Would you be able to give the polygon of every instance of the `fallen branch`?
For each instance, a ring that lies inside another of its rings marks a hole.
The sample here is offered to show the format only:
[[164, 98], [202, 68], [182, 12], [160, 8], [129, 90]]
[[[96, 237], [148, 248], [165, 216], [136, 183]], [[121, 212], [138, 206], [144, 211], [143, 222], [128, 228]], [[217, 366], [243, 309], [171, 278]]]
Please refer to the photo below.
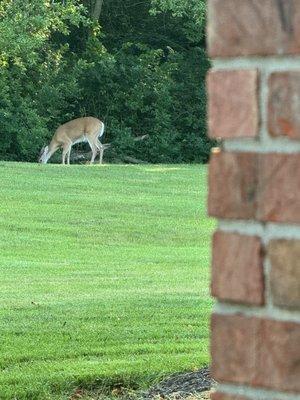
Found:
[[148, 162], [143, 160], [137, 159], [133, 157], [129, 156], [124, 156], [123, 159], [124, 162], [127, 162], [133, 164], [148, 164]]
[[135, 138], [134, 139], [135, 142], [137, 142], [145, 140], [149, 138], [149, 134], [144, 134], [146, 135], [139, 136]]
[[[77, 152], [72, 153], [71, 157], [71, 161], [76, 163], [77, 162], [84, 162], [90, 160], [92, 155], [92, 152], [88, 151], [90, 152], [80, 153], [75, 153]], [[121, 156], [121, 160], [126, 163], [135, 164], [149, 164], [148, 162], [143, 160], [139, 159], [129, 156]], [[149, 138], [149, 135], [144, 135], [142, 136], [137, 137], [133, 140], [137, 142], [145, 140]], [[114, 146], [113, 145], [112, 143], [106, 143], [108, 144], [103, 144], [105, 150]]]

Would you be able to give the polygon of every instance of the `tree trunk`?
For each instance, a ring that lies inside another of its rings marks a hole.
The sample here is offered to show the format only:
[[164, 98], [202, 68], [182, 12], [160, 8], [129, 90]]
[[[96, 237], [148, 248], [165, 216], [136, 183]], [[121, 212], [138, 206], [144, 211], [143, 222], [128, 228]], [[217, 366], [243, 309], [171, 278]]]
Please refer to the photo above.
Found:
[[94, 3], [94, 5], [92, 11], [92, 18], [97, 21], [99, 20], [101, 13], [103, 2], [105, 0], [95, 0]]

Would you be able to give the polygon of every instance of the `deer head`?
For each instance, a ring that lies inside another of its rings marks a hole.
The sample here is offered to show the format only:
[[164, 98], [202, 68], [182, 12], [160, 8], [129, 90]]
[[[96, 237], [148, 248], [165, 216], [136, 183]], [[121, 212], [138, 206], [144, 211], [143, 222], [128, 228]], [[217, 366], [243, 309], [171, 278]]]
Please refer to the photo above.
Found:
[[43, 146], [40, 152], [38, 162], [41, 163], [45, 163], [47, 162], [47, 158], [48, 150], [49, 150], [48, 146]]

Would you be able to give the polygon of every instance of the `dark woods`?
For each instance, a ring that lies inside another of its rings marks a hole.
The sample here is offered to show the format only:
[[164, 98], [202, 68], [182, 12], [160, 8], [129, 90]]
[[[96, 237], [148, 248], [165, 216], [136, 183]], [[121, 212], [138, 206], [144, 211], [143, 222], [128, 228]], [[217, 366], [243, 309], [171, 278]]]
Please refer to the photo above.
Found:
[[[39, 0], [0, 0], [0, 158], [8, 160], [36, 161], [40, 149], [51, 137], [57, 126], [75, 117], [91, 115], [102, 119], [107, 127], [105, 141], [113, 144], [106, 153], [106, 159], [115, 162], [120, 162], [129, 157], [155, 163], [206, 162], [211, 144], [206, 137], [206, 120], [205, 75], [209, 65], [205, 52], [204, 28], [205, 24], [205, 0]], [[145, 135], [146, 140], [135, 140]]]

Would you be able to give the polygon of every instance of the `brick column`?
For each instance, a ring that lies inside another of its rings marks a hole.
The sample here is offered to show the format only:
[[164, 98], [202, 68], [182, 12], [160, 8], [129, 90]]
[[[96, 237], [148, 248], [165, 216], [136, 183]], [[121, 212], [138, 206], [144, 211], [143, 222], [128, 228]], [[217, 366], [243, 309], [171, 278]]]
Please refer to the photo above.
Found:
[[209, 193], [208, 206], [210, 215], [219, 219], [219, 225], [213, 239], [212, 276], [212, 294], [217, 300], [212, 319], [211, 351], [212, 355], [212, 374], [219, 384], [213, 400], [243, 400], [247, 399], [274, 400], [295, 400], [300, 398], [300, 0], [208, 0], [208, 48], [214, 66], [208, 75], [207, 81], [209, 96], [209, 128], [210, 136], [221, 140], [220, 148], [213, 151], [209, 169]]

